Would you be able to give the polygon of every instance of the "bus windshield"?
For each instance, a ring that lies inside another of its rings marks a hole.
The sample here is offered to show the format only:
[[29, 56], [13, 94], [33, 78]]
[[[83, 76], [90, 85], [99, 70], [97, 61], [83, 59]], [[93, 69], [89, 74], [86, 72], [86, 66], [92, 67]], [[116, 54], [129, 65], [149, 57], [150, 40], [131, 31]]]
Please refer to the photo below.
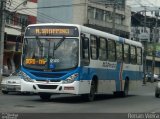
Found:
[[78, 53], [79, 45], [78, 39], [74, 38], [67, 38], [63, 37], [65, 38], [25, 38], [24, 40], [23, 53], [23, 57], [22, 62], [24, 67], [33, 69], [42, 70], [62, 70], [74, 68], [78, 65]]

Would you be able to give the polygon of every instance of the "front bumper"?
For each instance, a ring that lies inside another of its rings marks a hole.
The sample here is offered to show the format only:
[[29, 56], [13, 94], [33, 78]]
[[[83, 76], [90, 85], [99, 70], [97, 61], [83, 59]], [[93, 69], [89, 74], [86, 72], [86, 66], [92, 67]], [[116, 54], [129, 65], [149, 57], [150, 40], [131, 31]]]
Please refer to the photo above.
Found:
[[90, 81], [75, 81], [72, 83], [67, 83], [67, 84], [60, 82], [37, 82], [39, 81], [33, 82], [27, 82], [23, 80], [21, 83], [22, 84], [21, 86], [21, 90], [23, 91], [27, 91], [37, 93], [52, 93], [67, 94], [80, 94], [89, 93], [90, 89]]

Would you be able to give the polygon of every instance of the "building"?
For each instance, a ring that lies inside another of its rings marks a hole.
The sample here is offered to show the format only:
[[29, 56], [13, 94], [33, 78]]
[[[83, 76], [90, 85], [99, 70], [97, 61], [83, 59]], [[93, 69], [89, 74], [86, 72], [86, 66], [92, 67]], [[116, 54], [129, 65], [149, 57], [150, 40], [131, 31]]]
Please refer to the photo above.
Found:
[[[38, 3], [38, 8], [39, 6], [37, 17], [38, 21], [43, 22], [49, 22], [53, 23], [55, 22], [70, 23], [74, 23], [87, 26], [107, 32], [113, 33], [113, 28], [114, 30], [114, 34], [127, 38], [129, 38], [130, 32], [131, 15], [131, 11], [130, 7], [126, 6], [126, 4], [125, 0], [118, 0], [118, 2], [113, 2], [113, 0], [51, 0], [39, 0]], [[41, 15], [42, 13], [47, 15], [47, 17], [45, 17]]]
[[131, 40], [133, 40], [143, 42], [148, 42], [149, 44], [150, 40], [150, 35], [151, 37], [150, 32], [150, 28], [140, 27], [142, 26], [139, 26], [135, 27], [131, 27], [131, 36], [130, 34]]
[[132, 13], [131, 22], [131, 34], [130, 36], [132, 40], [134, 40], [142, 42], [144, 44], [144, 48], [145, 52], [144, 51], [144, 56], [146, 60], [144, 63], [145, 68], [145, 72], [147, 73], [154, 72], [156, 74], [160, 74], [160, 43], [159, 36], [160, 32], [159, 28], [160, 20], [156, 19], [156, 17], [146, 16], [145, 16], [143, 12], [142, 14], [138, 12], [139, 13]]
[[23, 34], [25, 27], [29, 24], [36, 23], [37, 15], [37, 9], [31, 10], [27, 8], [37, 8], [37, 0], [7, 0], [5, 16], [6, 21], [5, 22], [5, 32], [4, 45], [3, 66], [3, 74], [8, 74], [16, 70], [19, 66], [21, 62], [21, 55], [22, 47]]

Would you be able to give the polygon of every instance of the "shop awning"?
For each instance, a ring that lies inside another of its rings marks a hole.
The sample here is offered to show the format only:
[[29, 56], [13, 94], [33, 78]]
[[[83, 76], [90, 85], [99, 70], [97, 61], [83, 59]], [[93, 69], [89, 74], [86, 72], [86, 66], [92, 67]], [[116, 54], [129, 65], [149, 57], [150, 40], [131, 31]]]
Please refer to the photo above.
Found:
[[17, 35], [15, 36], [20, 35], [21, 35], [21, 33], [20, 29], [17, 28], [5, 27], [5, 32], [8, 34], [13, 35]]

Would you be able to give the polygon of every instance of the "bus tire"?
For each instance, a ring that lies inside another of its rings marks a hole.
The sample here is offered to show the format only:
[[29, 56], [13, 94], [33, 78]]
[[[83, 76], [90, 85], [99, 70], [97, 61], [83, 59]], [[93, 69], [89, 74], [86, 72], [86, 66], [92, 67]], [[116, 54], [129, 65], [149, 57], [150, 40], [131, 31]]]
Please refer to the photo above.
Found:
[[97, 80], [92, 80], [90, 89], [90, 93], [88, 94], [83, 94], [82, 97], [84, 99], [87, 101], [94, 101], [96, 89], [96, 84], [97, 86], [96, 81]]
[[158, 98], [159, 98], [159, 94], [157, 93], [155, 93], [155, 97]]
[[8, 94], [8, 91], [6, 91], [2, 90], [3, 95], [4, 94]]
[[129, 80], [127, 79], [125, 80], [124, 91], [122, 91], [122, 96], [124, 97], [128, 96], [129, 88]]
[[51, 94], [47, 93], [39, 93], [40, 98], [43, 100], [49, 100], [51, 98]]
[[159, 95], [157, 88], [155, 91], [155, 97], [158, 98], [159, 98], [160, 93]]

